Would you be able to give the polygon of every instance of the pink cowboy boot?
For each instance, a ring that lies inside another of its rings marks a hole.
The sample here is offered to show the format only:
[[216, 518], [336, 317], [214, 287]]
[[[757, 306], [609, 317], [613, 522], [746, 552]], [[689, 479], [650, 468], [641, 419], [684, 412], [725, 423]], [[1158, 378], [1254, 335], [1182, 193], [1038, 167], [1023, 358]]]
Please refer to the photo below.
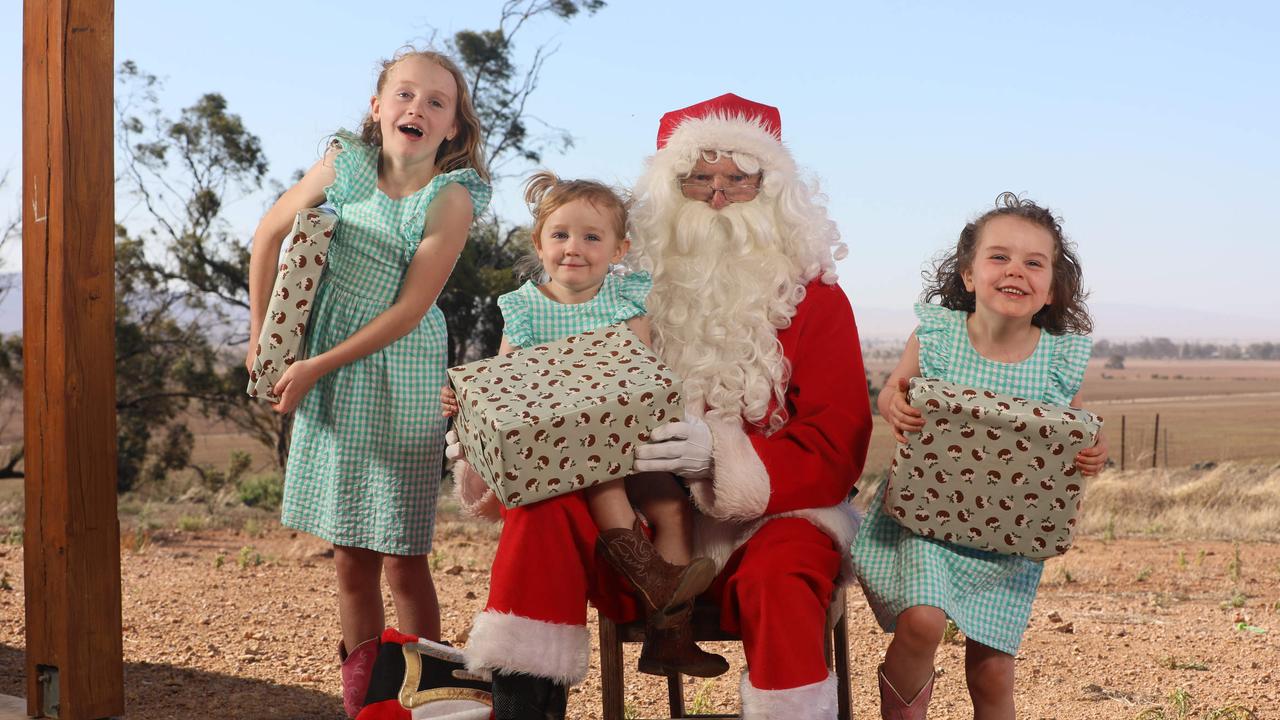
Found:
[[931, 696], [935, 677], [931, 674], [929, 680], [910, 702], [905, 701], [897, 691], [889, 682], [883, 672], [883, 664], [878, 668], [879, 686], [881, 705], [881, 720], [922, 720], [926, 718], [927, 709]]
[[349, 653], [341, 640], [338, 649], [341, 664], [342, 690], [344, 708], [349, 718], [355, 718], [364, 704], [371, 677], [371, 672], [379, 650], [379, 638], [375, 637], [361, 643]]

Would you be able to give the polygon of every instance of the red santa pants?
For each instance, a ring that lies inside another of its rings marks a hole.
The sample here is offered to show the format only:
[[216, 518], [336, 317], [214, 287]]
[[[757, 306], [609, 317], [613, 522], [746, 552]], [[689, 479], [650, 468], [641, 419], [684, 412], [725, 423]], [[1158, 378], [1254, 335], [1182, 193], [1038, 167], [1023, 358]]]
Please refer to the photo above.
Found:
[[[625, 581], [595, 555], [597, 530], [581, 493], [573, 493], [503, 512], [505, 523], [494, 560], [488, 602], [468, 642], [468, 665], [538, 675], [572, 683], [582, 680], [588, 663], [587, 601], [618, 623], [637, 619], [638, 609]], [[829, 674], [824, 658], [824, 633], [827, 611], [842, 558], [831, 537], [803, 518], [777, 518], [768, 521], [733, 554], [707, 594], [720, 605], [722, 628], [742, 635], [751, 686], [761, 690], [790, 689], [825, 681]], [[518, 645], [536, 647], [536, 652], [526, 652]]]

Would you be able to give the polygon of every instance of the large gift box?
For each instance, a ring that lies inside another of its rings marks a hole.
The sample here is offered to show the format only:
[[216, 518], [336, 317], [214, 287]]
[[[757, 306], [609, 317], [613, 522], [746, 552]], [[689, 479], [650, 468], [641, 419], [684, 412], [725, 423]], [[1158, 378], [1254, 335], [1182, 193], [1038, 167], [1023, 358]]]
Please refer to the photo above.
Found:
[[276, 402], [280, 399], [271, 391], [288, 366], [303, 355], [306, 328], [316, 290], [324, 265], [332, 234], [337, 222], [336, 214], [326, 210], [310, 208], [299, 212], [286, 241], [285, 254], [281, 260], [260, 337], [256, 339], [256, 358], [247, 389], [249, 396]]
[[1041, 403], [934, 379], [912, 378], [907, 396], [911, 405], [922, 412], [925, 422], [922, 432], [907, 434], [908, 442], [898, 444], [891, 466], [889, 484], [884, 496], [884, 508], [905, 527], [918, 534], [974, 548], [1034, 558], [1049, 557], [1066, 552], [1072, 544], [1084, 486], [1073, 459], [1079, 451], [1095, 444], [1103, 419], [1084, 410]]
[[623, 477], [633, 472], [633, 449], [646, 440], [654, 427], [681, 418], [681, 382], [626, 325], [614, 325], [448, 370], [460, 407], [457, 432], [468, 460], [508, 509]]

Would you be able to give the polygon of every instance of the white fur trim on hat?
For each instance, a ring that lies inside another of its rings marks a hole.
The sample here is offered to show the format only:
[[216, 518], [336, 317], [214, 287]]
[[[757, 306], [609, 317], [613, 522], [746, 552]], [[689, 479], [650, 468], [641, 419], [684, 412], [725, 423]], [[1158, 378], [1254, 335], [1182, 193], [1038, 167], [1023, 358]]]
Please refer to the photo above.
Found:
[[785, 718], [789, 720], [833, 720], [837, 717], [838, 705], [835, 673], [829, 673], [827, 678], [812, 684], [789, 689], [765, 690], [754, 687], [750, 682], [748, 672], [743, 672], [740, 686], [743, 720], [761, 720]]
[[679, 175], [696, 161], [701, 151], [718, 151], [741, 152], [751, 155], [759, 161], [767, 189], [782, 181], [789, 181], [798, 175], [795, 163], [788, 149], [759, 121], [740, 116], [713, 114], [700, 118], [689, 118], [680, 123], [667, 139], [665, 146], [652, 156], [650, 168], [672, 177]]
[[468, 670], [479, 673], [485, 670], [527, 674], [548, 679], [567, 685], [579, 684], [587, 674], [590, 650], [590, 637], [586, 627], [548, 622], [486, 609], [477, 616], [465, 649]]

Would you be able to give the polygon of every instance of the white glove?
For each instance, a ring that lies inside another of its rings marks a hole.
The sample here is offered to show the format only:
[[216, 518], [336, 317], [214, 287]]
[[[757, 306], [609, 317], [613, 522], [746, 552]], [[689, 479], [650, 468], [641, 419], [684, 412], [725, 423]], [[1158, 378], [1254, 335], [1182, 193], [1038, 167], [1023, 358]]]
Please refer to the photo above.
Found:
[[447, 443], [445, 451], [446, 457], [451, 460], [460, 461], [466, 461], [464, 452], [458, 436], [455, 430], [451, 429], [446, 434], [445, 438]]
[[713, 460], [712, 452], [713, 440], [710, 429], [701, 419], [689, 418], [684, 421], [671, 423], [658, 427], [652, 432], [649, 442], [638, 446], [635, 451], [635, 470], [642, 472], [667, 472], [692, 480], [709, 478], [712, 474]]

